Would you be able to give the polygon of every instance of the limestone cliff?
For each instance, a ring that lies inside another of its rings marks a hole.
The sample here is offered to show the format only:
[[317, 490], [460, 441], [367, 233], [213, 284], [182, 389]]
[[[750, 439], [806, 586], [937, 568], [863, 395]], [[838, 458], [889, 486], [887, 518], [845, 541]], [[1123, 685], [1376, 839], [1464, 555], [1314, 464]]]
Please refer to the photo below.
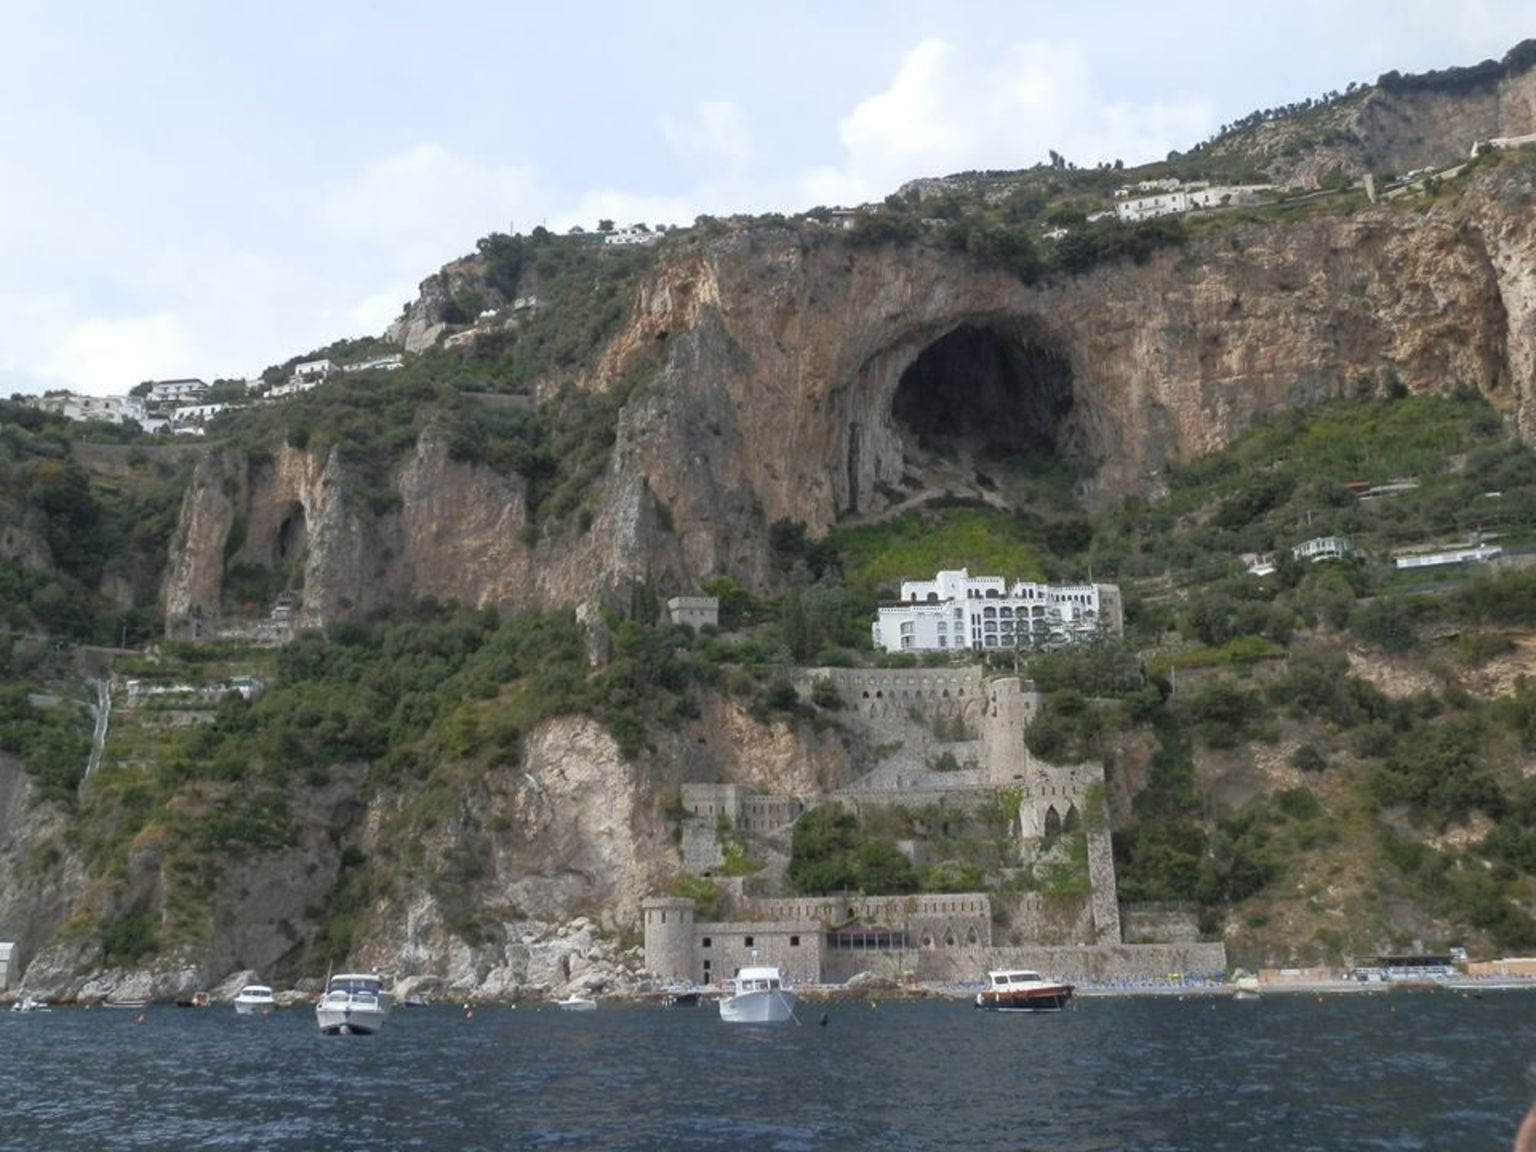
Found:
[[[639, 956], [616, 938], [639, 922], [640, 900], [667, 886], [682, 866], [668, 803], [684, 780], [725, 781], [775, 793], [810, 796], [840, 783], [849, 759], [836, 737], [780, 723], [763, 727], [728, 698], [707, 695], [697, 719], [668, 737], [647, 764], [627, 759], [601, 725], [587, 717], [554, 717], [528, 733], [518, 767], [465, 771], [450, 793], [425, 793], [407, 783], [381, 787], [362, 764], [331, 772], [326, 782], [294, 790], [295, 842], [276, 850], [231, 847], [206, 859], [207, 870], [188, 873], [161, 829], [151, 825], [135, 837], [120, 871], [101, 875], [70, 851], [65, 818], [47, 806], [33, 806], [25, 775], [12, 762], [0, 759], [0, 821], [25, 831], [0, 846], [0, 927], [16, 935], [27, 991], [56, 998], [184, 997], [242, 971], [289, 981], [308, 963], [338, 893], [357, 880], [367, 899], [345, 913], [351, 958], [397, 975], [408, 989], [482, 997], [561, 993], [574, 988], [622, 989], [639, 966]], [[101, 929], [131, 914], [168, 926], [190, 904], [207, 906], [206, 924], [171, 941], [144, 967], [103, 965]]]
[[637, 579], [680, 590], [721, 572], [753, 587], [770, 582], [766, 526], [784, 518], [822, 532], [846, 515], [879, 513], [905, 479], [925, 471], [923, 405], [900, 397], [936, 387], [932, 358], [973, 373], [993, 361], [1015, 365], [994, 408], [966, 412], [963, 394], [949, 399], [961, 419], [992, 420], [1011, 403], [1034, 423], [1030, 449], [1072, 458], [1086, 471], [1090, 499], [1157, 490], [1166, 466], [1213, 450], [1264, 415], [1340, 395], [1391, 372], [1411, 391], [1479, 390], [1530, 436], [1536, 428], [1536, 240], [1528, 224], [1536, 179], [1525, 163], [1475, 171], [1455, 201], [1417, 209], [1386, 207], [1265, 225], [1229, 222], [1138, 264], [1124, 262], [1031, 285], [929, 242], [868, 248], [790, 228], [746, 227], [684, 245], [661, 264], [585, 383], [603, 389], [637, 349], [667, 348], [657, 384], [625, 408], [591, 528], [530, 540], [521, 481], [455, 458], [430, 432], [393, 476], [399, 508], [377, 513], [356, 496], [339, 462], [284, 447], [261, 465], [227, 454], [204, 460], [186, 502], [165, 594], [166, 617], [174, 623], [217, 604], [230, 531], [238, 518], [246, 528], [231, 561], [279, 566], [301, 548], [304, 619], [313, 624], [392, 598], [432, 596], [506, 608], [599, 600]]

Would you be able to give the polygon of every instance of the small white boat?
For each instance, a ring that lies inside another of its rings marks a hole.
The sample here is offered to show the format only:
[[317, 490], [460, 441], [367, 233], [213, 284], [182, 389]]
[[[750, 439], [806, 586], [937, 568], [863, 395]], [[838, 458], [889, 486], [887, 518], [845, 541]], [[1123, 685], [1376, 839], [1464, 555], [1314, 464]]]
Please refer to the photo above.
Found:
[[566, 1011], [588, 1011], [597, 1009], [597, 1003], [595, 999], [579, 996], [573, 993], [566, 998], [555, 1002], [557, 1007]]
[[777, 967], [742, 967], [734, 979], [726, 982], [724, 997], [719, 1002], [721, 1021], [735, 1023], [776, 1023], [791, 1020], [794, 1016], [796, 995], [783, 981]]
[[273, 991], [269, 986], [254, 984], [244, 986], [233, 1002], [235, 1010], [239, 1015], [259, 1015], [268, 1014], [277, 1007]]
[[317, 1023], [322, 1033], [328, 1035], [368, 1035], [377, 1032], [388, 1017], [393, 999], [382, 987], [382, 977], [375, 973], [346, 973], [330, 977], [325, 993], [316, 1006]]
[[1259, 980], [1257, 976], [1244, 974], [1237, 977], [1234, 981], [1234, 998], [1238, 1000], [1255, 1000], [1260, 999], [1262, 994]]
[[134, 1010], [141, 1010], [149, 1007], [150, 1003], [149, 999], [125, 999], [117, 1000], [107, 999], [102, 1002], [102, 1007], [111, 1009]]
[[16, 1001], [11, 1006], [10, 1011], [14, 1013], [23, 1013], [36, 1012], [47, 1013], [53, 1011], [47, 1000], [39, 1000], [28, 995]]
[[979, 1009], [1004, 1012], [1058, 1012], [1073, 999], [1074, 987], [1070, 984], [1045, 979], [1036, 971], [1019, 969], [1015, 970], [999, 970], [988, 972], [988, 985], [976, 995], [974, 1006]]

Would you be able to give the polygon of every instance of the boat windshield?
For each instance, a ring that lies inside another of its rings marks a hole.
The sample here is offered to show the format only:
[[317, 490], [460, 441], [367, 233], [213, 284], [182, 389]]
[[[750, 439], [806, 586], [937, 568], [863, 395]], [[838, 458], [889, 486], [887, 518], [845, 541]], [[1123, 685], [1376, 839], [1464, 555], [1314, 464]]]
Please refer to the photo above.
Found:
[[1038, 973], [1029, 971], [992, 972], [992, 982], [994, 986], [1006, 986], [1010, 984], [1025, 984], [1042, 982]]
[[269, 996], [273, 993], [270, 987], [258, 985], [245, 986], [240, 995], [249, 996]]
[[328, 991], [334, 993], [344, 993], [352, 995], [378, 995], [380, 985], [378, 980], [358, 977], [335, 977], [331, 982]]

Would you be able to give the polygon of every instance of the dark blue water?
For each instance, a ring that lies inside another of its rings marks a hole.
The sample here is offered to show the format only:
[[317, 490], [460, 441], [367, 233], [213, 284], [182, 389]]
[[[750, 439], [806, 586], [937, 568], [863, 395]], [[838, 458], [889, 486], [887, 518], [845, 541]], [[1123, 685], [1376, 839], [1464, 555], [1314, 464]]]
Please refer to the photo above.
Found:
[[1536, 994], [1487, 992], [1479, 996], [1399, 993], [1336, 997], [1274, 996], [1246, 1004], [1223, 999], [1087, 1000], [1075, 1011], [1047, 1017], [1001, 1017], [946, 1003], [831, 1004], [829, 1027], [817, 1027], [822, 1005], [801, 1005], [802, 1026], [725, 1027], [712, 1009], [608, 1008], [589, 1013], [482, 1007], [470, 1023], [452, 1008], [398, 1011], [378, 1037], [321, 1038], [309, 1010], [284, 1011], [269, 1020], [237, 1018], [231, 1009], [152, 1009], [141, 1026], [130, 1012], [60, 1011], [47, 1015], [0, 1014], [0, 1148], [9, 1149], [647, 1149], [1008, 1149], [1012, 1152], [1217, 1149], [1324, 1150], [1507, 1149], [1532, 1092], [1523, 1072], [1536, 1053]]

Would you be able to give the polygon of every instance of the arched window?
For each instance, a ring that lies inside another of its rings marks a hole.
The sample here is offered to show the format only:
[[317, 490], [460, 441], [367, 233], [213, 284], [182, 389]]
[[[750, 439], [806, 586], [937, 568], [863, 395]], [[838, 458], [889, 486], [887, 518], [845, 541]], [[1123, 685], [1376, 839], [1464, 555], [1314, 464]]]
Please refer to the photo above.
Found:
[[1052, 804], [1045, 812], [1045, 835], [1048, 840], [1061, 835], [1061, 813], [1056, 811], [1056, 805]]

